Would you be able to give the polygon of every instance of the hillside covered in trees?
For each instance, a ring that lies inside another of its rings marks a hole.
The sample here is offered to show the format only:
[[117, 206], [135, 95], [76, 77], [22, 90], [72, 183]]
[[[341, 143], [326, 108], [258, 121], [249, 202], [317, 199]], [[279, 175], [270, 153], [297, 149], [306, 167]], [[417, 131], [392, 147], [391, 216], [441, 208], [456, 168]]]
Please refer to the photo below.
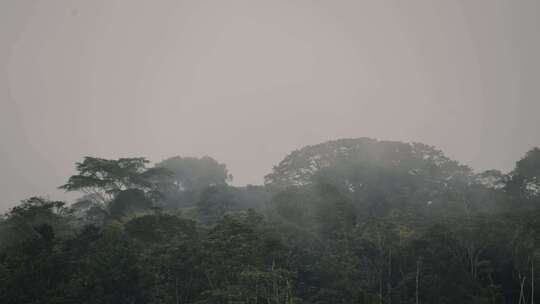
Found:
[[496, 170], [477, 172], [449, 158], [441, 151], [429, 145], [359, 138], [330, 141], [290, 152], [266, 177], [264, 185], [237, 187], [229, 185], [233, 177], [225, 165], [209, 157], [172, 157], [152, 165], [144, 158], [107, 159], [87, 157], [76, 164], [76, 174], [68, 178], [61, 189], [82, 194], [76, 202], [69, 203], [37, 197], [27, 198], [0, 218], [0, 304], [40, 303], [166, 303], [321, 304], [325, 303], [404, 304], [466, 303], [483, 304], [533, 304], [539, 300], [540, 266], [540, 149], [535, 148], [526, 153], [511, 172], [503, 173]]

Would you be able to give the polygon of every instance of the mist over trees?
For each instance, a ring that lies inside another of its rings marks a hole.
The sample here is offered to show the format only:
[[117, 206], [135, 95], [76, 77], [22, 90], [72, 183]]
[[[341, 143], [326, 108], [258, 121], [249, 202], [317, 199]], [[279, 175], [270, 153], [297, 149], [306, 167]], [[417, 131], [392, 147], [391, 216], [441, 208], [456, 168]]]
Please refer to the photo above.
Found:
[[225, 165], [207, 156], [201, 158], [175, 156], [152, 165], [143, 157], [112, 159], [88, 157], [75, 164], [76, 172], [60, 189], [82, 193], [77, 201], [70, 203], [36, 197], [28, 198], [0, 217], [0, 303], [243, 303], [306, 304], [339, 303], [391, 304], [448, 303], [495, 304], [503, 303], [534, 304], [538, 297], [540, 250], [540, 149], [534, 148], [524, 154], [511, 172], [503, 173], [496, 170], [477, 172], [449, 158], [441, 151], [430, 145], [358, 138], [334, 140], [302, 148], [290, 153], [266, 175], [264, 185], [231, 186], [232, 176]]

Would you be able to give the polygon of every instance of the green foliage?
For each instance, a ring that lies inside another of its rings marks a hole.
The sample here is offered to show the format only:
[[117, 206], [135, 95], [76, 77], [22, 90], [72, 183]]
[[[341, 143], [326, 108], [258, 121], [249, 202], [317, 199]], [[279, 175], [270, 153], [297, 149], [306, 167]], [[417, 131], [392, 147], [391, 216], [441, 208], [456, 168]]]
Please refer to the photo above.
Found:
[[90, 198], [102, 203], [110, 202], [119, 192], [130, 189], [137, 189], [154, 195], [157, 187], [156, 180], [162, 180], [170, 174], [167, 170], [154, 168], [146, 170], [146, 165], [149, 161], [144, 158], [121, 158], [117, 160], [113, 160], [91, 157], [85, 157], [83, 161], [76, 164], [77, 174], [70, 177], [67, 183], [58, 188], [68, 191], [80, 191], [86, 194], [90, 194]]
[[540, 207], [536, 189], [540, 176], [540, 150], [536, 148], [528, 152], [508, 176], [492, 169], [478, 175], [431, 146], [360, 138], [332, 141], [298, 150], [287, 156], [266, 178], [266, 186], [235, 187], [227, 185], [228, 173], [225, 166], [209, 158], [171, 158], [148, 170], [145, 158], [129, 158], [114, 160], [87, 158], [77, 165], [78, 174], [71, 177], [62, 189], [88, 193], [72, 205], [35, 197], [25, 200], [0, 218], [0, 303], [133, 303], [297, 304], [355, 303], [374, 304], [449, 303], [479, 304], [532, 303], [538, 299], [540, 252]]
[[70, 258], [69, 264], [71, 267], [69, 280], [65, 287], [64, 296], [67, 303], [145, 303], [149, 297], [145, 285], [145, 279], [140, 268], [140, 258], [133, 242], [119, 229], [115, 227], [109, 227], [100, 232], [92, 229], [85, 229], [66, 249]]
[[506, 191], [512, 195], [516, 201], [523, 201], [527, 203], [537, 204], [540, 200], [540, 148], [534, 148], [527, 152], [525, 156], [516, 163], [516, 167], [511, 173], [506, 184]]
[[[325, 168], [340, 168], [345, 171], [350, 165], [375, 166], [391, 170], [395, 170], [413, 175], [429, 176], [444, 179], [460, 177], [467, 177], [472, 174], [471, 169], [447, 157], [439, 150], [433, 147], [418, 143], [411, 144], [399, 142], [383, 141], [367, 138], [359, 138], [357, 139], [343, 139], [327, 142], [312, 146], [307, 146], [299, 150], [294, 151], [288, 155], [279, 164], [273, 168], [273, 172], [265, 176], [265, 183], [272, 186], [279, 187], [295, 185], [299, 186], [311, 183], [316, 173]], [[352, 171], [363, 174], [363, 171]]]
[[10, 210], [5, 216], [5, 220], [0, 223], [0, 248], [4, 247], [8, 247], [18, 243], [27, 241], [40, 236], [38, 229], [47, 226], [54, 230], [54, 233], [63, 236], [71, 235], [71, 228], [68, 223], [70, 219], [70, 215], [67, 208], [64, 207], [66, 203], [59, 201], [52, 201], [38, 197], [33, 197], [21, 202], [21, 204]]
[[176, 156], [167, 159], [157, 164], [154, 169], [159, 170], [166, 170], [171, 173], [166, 182], [165, 187], [161, 186], [158, 187], [162, 195], [162, 205], [167, 209], [172, 209], [186, 207], [193, 207], [200, 199], [201, 194], [209, 187], [221, 187], [226, 186], [228, 181], [232, 180], [232, 176], [228, 172], [226, 166], [207, 156], [201, 158]]
[[199, 190], [208, 186], [219, 185], [223, 185], [233, 177], [228, 172], [225, 164], [218, 163], [217, 161], [207, 156], [201, 158], [176, 156], [176, 157], [169, 158], [157, 164], [156, 167], [161, 168], [165, 168], [173, 173], [174, 183], [178, 190]]
[[143, 191], [136, 189], [130, 189], [128, 190], [124, 190], [119, 192], [114, 199], [108, 205], [109, 214], [114, 218], [120, 218], [134, 212], [148, 210], [152, 207], [152, 201], [147, 197]]
[[201, 194], [199, 200], [196, 205], [196, 209], [199, 217], [204, 223], [215, 223], [226, 214], [235, 211], [239, 210], [239, 203], [237, 199], [238, 195], [238, 190], [227, 186], [211, 186], [204, 189]]

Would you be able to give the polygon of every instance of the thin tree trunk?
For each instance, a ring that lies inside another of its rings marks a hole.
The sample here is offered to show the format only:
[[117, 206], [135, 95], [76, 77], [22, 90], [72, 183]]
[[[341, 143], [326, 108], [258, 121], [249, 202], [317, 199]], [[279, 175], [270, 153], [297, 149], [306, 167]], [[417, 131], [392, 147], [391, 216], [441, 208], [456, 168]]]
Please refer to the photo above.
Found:
[[534, 295], [535, 291], [534, 280], [534, 260], [531, 260], [531, 302], [529, 303], [534, 304]]
[[518, 304], [526, 304], [525, 298], [524, 295], [524, 285], [526, 278], [526, 277], [521, 278], [521, 274], [519, 275], [520, 279], [521, 279], [520, 283], [520, 291], [519, 300]]
[[416, 302], [414, 303], [418, 304], [420, 303], [419, 300], [419, 278], [420, 274], [421, 258], [418, 258], [417, 262], [416, 273], [416, 288], [415, 292]]
[[175, 276], [175, 292], [176, 304], [179, 304], [180, 302], [178, 288], [178, 279], [176, 275]]
[[379, 272], [379, 304], [380, 304], [384, 303], [382, 301], [383, 297], [382, 296], [383, 284], [382, 279], [383, 275], [382, 268]]
[[154, 298], [157, 299], [159, 298], [159, 289], [158, 285], [159, 279], [159, 275], [156, 271], [156, 273], [154, 273], [154, 287], [155, 291]]
[[392, 299], [391, 292], [391, 287], [392, 265], [392, 248], [389, 248], [388, 268], [388, 270], [387, 287], [388, 299], [387, 303], [390, 304], [391, 304], [391, 297]]

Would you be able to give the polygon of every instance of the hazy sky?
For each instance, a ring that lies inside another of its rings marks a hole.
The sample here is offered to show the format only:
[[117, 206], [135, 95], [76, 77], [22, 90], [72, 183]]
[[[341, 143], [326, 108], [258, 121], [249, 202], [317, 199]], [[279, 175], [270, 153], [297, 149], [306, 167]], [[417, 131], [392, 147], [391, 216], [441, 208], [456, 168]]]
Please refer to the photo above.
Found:
[[243, 1], [149, 1], [124, 0], [48, 1], [0, 0], [0, 211], [31, 195], [49, 195], [53, 198], [64, 198], [55, 188], [74, 172], [74, 163], [86, 155], [108, 157], [145, 156], [156, 162], [173, 155], [192, 156], [209, 155], [228, 165], [236, 184], [258, 184], [274, 165], [293, 149], [335, 138], [364, 136], [403, 141], [419, 141], [438, 146], [450, 156], [478, 170], [493, 168], [507, 170], [530, 148], [540, 143], [540, 0], [344, 1], [333, 0]]

